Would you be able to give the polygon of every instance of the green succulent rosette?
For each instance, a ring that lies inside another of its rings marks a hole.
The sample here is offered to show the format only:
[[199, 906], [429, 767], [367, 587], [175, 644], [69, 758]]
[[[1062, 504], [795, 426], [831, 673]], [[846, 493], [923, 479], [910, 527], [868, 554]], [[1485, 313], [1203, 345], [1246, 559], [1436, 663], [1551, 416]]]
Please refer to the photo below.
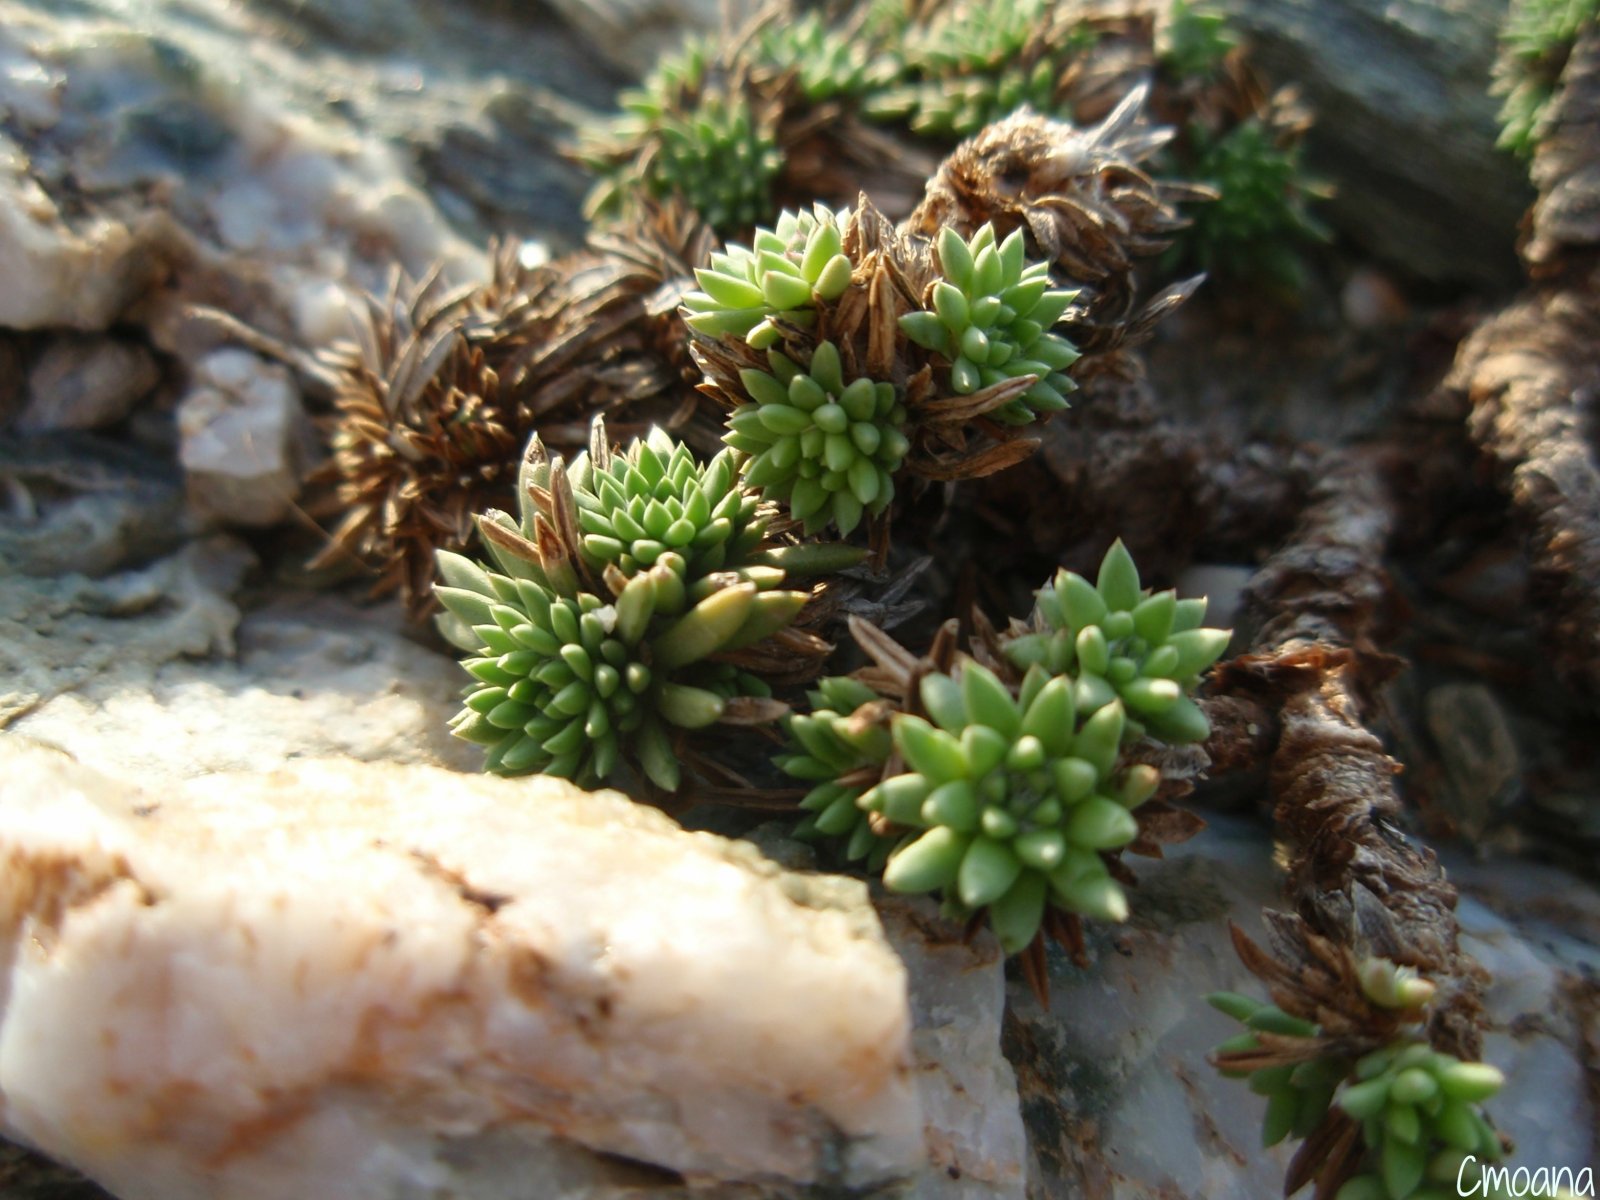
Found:
[[607, 461], [597, 466], [592, 454], [581, 455], [567, 471], [582, 537], [580, 547], [586, 562], [597, 572], [612, 564], [629, 578], [667, 558], [682, 578], [691, 583], [721, 570], [742, 571], [748, 577], [757, 560], [767, 521], [759, 512], [760, 497], [739, 484], [738, 455], [725, 451], [702, 466], [687, 447], [657, 429], [622, 453], [607, 454]]
[[1178, 599], [1174, 591], [1151, 592], [1142, 588], [1136, 564], [1119, 538], [1105, 554], [1095, 583], [1064, 569], [1039, 594], [1030, 630], [1007, 637], [1004, 653], [1020, 670], [1038, 666], [1052, 674], [1071, 674], [1075, 708], [1088, 714], [1117, 699], [1130, 717], [1125, 728], [1130, 739], [1149, 734], [1169, 743], [1202, 742], [1209, 734], [1209, 723], [1189, 694], [1203, 672], [1222, 655], [1230, 639], [1230, 631], [1202, 627], [1207, 603], [1202, 599]]
[[1127, 899], [1100, 854], [1126, 846], [1139, 834], [1132, 810], [1153, 795], [1160, 781], [1157, 769], [1140, 764], [1118, 771], [1125, 715], [1115, 700], [1082, 719], [1075, 710], [1070, 679], [1031, 669], [1016, 696], [987, 668], [968, 661], [957, 679], [936, 672], [922, 677], [920, 698], [932, 721], [904, 714], [893, 721], [893, 742], [908, 770], [883, 781], [860, 798], [860, 806], [912, 831], [889, 858], [883, 880], [892, 891], [914, 893], [941, 891], [954, 914], [985, 910], [1007, 954], [1019, 952], [1035, 939], [1048, 904], [1091, 918], [1121, 921], [1128, 915]]
[[[1300, 1140], [1310, 1135], [1325, 1120], [1337, 1089], [1351, 1070], [1350, 1060], [1336, 1056], [1319, 1056], [1295, 1064], [1274, 1065], [1250, 1071], [1222, 1069], [1224, 1076], [1247, 1079], [1250, 1090], [1268, 1101], [1262, 1127], [1262, 1146], [1271, 1147], [1291, 1136]], [[1246, 1030], [1218, 1046], [1218, 1053], [1258, 1052], [1262, 1047], [1258, 1034], [1307, 1039], [1319, 1037], [1319, 1027], [1284, 1012], [1274, 1004], [1259, 1002], [1238, 993], [1220, 992], [1205, 997], [1211, 1006], [1246, 1025]]]
[[1432, 1200], [1436, 1197], [1485, 1192], [1457, 1192], [1456, 1181], [1483, 1184], [1482, 1163], [1498, 1160], [1504, 1152], [1499, 1136], [1481, 1113], [1480, 1105], [1497, 1093], [1505, 1080], [1501, 1072], [1486, 1063], [1465, 1062], [1434, 1050], [1422, 1041], [1404, 1041], [1364, 1056], [1355, 1063], [1353, 1081], [1336, 1097], [1338, 1106], [1361, 1125], [1362, 1135], [1373, 1169], [1345, 1182], [1335, 1200]]
[[831, 524], [846, 536], [856, 528], [864, 514], [881, 515], [894, 496], [894, 477], [911, 445], [903, 429], [907, 416], [893, 385], [864, 378], [845, 383], [838, 349], [829, 341], [818, 344], [806, 369], [778, 351], [768, 351], [771, 373], [752, 368], [739, 372], [749, 401], [730, 414], [726, 444], [752, 456], [743, 469], [746, 486], [759, 489], [765, 498], [784, 502], [809, 535]]
[[[448, 551], [436, 555], [443, 582], [434, 589], [445, 610], [437, 622], [444, 636], [469, 654], [462, 665], [473, 680], [452, 726], [456, 735], [487, 748], [486, 769], [501, 774], [544, 773], [590, 783], [608, 778], [622, 761], [632, 761], [657, 787], [675, 791], [682, 777], [670, 729], [697, 729], [720, 720], [733, 697], [771, 695], [762, 680], [711, 657], [751, 646], [792, 623], [810, 594], [783, 589], [785, 554], [762, 547], [765, 520], [738, 481], [731, 451], [703, 467], [662, 432], [655, 431], [622, 454], [610, 454], [598, 432], [594, 450], [564, 469], [534, 445], [519, 476], [520, 521], [494, 510], [479, 519], [480, 536], [493, 561], [483, 565]], [[787, 560], [805, 569], [808, 547], [794, 547]], [[564, 514], [585, 531], [563, 536]]]
[[851, 861], [865, 860], [869, 870], [881, 870], [895, 841], [874, 831], [869, 813], [859, 805], [859, 799], [878, 777], [893, 748], [891, 734], [880, 722], [858, 719], [862, 707], [882, 701], [869, 686], [848, 677], [828, 677], [808, 694], [812, 712], [791, 715], [785, 724], [792, 752], [775, 759], [777, 766], [793, 778], [813, 784], [799, 806], [807, 814], [795, 831], [801, 838], [830, 837], [845, 839], [845, 857]]
[[750, 248], [735, 244], [712, 256], [709, 267], [695, 270], [700, 289], [687, 294], [683, 299], [684, 319], [693, 330], [710, 337], [740, 336], [756, 349], [769, 349], [780, 340], [779, 321], [809, 329], [814, 324], [816, 303], [837, 300], [850, 285], [853, 266], [841, 247], [849, 213], [818, 204], [811, 212], [783, 212], [773, 229], [757, 229]]
[[876, 95], [869, 102], [868, 115], [879, 121], [904, 120], [915, 134], [926, 137], [950, 141], [962, 139], [1026, 106], [1042, 113], [1052, 114], [1058, 111], [1056, 95], [1060, 66], [1050, 59], [1041, 59], [1028, 68], [1007, 66], [986, 74], [917, 81], [900, 85]]
[[1495, 64], [1493, 93], [1506, 96], [1499, 117], [1502, 129], [1497, 145], [1523, 158], [1531, 157], [1545, 131], [1547, 110], [1567, 59], [1580, 33], [1600, 19], [1600, 0], [1513, 0], [1503, 26], [1499, 61]]
[[1024, 236], [1020, 228], [996, 246], [994, 228], [987, 224], [966, 241], [948, 227], [939, 232], [937, 247], [942, 277], [931, 287], [929, 309], [903, 315], [900, 327], [912, 341], [950, 360], [950, 385], [957, 394], [969, 394], [1031, 374], [1037, 379], [1027, 391], [994, 411], [1001, 420], [1018, 425], [1069, 407], [1065, 395], [1076, 387], [1063, 371], [1080, 357], [1070, 340], [1048, 331], [1063, 316], [1077, 292], [1052, 288], [1047, 264], [1026, 262]]

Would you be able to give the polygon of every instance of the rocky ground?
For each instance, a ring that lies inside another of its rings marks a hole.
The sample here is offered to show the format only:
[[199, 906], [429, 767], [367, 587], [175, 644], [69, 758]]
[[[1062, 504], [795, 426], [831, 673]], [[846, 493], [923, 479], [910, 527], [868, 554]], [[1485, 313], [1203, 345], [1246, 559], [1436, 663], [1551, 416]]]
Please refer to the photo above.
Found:
[[[128, 1200], [325, 1195], [328, 1171], [353, 1181], [338, 1196], [589, 1197], [1232, 1197], [1276, 1194], [1288, 1152], [1258, 1149], [1259, 1103], [1205, 1062], [1230, 1023], [1197, 1001], [1207, 990], [1252, 988], [1227, 939], [1229, 919], [1254, 932], [1282, 889], [1259, 771], [1200, 794], [1211, 829], [1141, 872], [1134, 920], [1092, 940], [1087, 968], [1053, 959], [1047, 1009], [1004, 966], [986, 934], [967, 945], [930, 910], [810, 873], [813, 852], [766, 825], [751, 836], [766, 855], [609, 798], [591, 805], [473, 774], [477, 753], [446, 735], [460, 674], [450, 658], [351, 582], [303, 570], [322, 536], [303, 508], [324, 405], [309, 352], [346, 332], [349, 301], [401, 268], [481, 276], [490, 235], [523, 237], [534, 255], [576, 245], [585, 178], [559, 154], [571, 126], [708, 6], [223, 0], [0, 0], [0, 813], [7, 984], [0, 992], [0, 1125]], [[1167, 566], [1233, 609], [1247, 646], [1262, 615], [1240, 596], [1260, 548], [1288, 538], [1311, 484], [1338, 478], [1353, 445], [1418, 448], [1388, 562], [1394, 592], [1362, 635], [1410, 661], [1382, 689], [1381, 723], [1406, 774], [1409, 825], [1434, 837], [1459, 888], [1463, 948], [1488, 970], [1486, 1054], [1510, 1079], [1490, 1110], [1526, 1163], [1592, 1165], [1600, 1154], [1600, 817], [1592, 743], [1592, 544], [1561, 539], [1592, 524], [1592, 412], [1573, 431], [1549, 396], [1594, 395], [1589, 284], [1525, 292], [1515, 229], [1534, 194], [1517, 162], [1492, 150], [1494, 103], [1482, 91], [1504, 5], [1228, 0], [1268, 72], [1299, 81], [1321, 117], [1312, 158], [1337, 191], [1326, 214], [1340, 235], [1293, 315], [1205, 293], [1148, 348], [1153, 407], [1061, 421], [1027, 477], [980, 499], [1049, 560], [1076, 552], [1048, 508], [1172, 537]], [[1590, 236], [1569, 181], [1589, 162], [1575, 99], [1566, 160], [1546, 159], [1533, 256]], [[0, 1197], [86, 1199], [97, 1185], [9, 1144], [0, 1157]], [[1554, 452], [1588, 440], [1588, 471]]]

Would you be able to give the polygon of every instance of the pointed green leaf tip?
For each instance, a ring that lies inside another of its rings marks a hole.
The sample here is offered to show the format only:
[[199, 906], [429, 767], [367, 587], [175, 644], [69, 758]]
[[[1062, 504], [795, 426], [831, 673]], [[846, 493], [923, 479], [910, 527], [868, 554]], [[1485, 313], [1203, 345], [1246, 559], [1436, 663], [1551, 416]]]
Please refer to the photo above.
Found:
[[1022, 376], [1035, 376], [1035, 382], [1024, 395], [995, 411], [1008, 423], [1023, 424], [1068, 406], [1064, 396], [1076, 387], [1064, 372], [1080, 355], [1065, 337], [1049, 332], [1075, 298], [1075, 292], [1050, 289], [1047, 263], [1027, 264], [1022, 231], [1014, 231], [1001, 246], [995, 246], [993, 227], [986, 225], [967, 242], [947, 226], [937, 237], [937, 250], [944, 277], [931, 286], [924, 311], [905, 314], [900, 325], [907, 338], [950, 359], [950, 387], [964, 395]]
[[812, 361], [804, 368], [777, 351], [768, 352], [771, 373], [747, 369], [740, 374], [749, 401], [731, 415], [725, 443], [751, 456], [743, 468], [745, 481], [766, 499], [786, 503], [809, 535], [831, 525], [844, 535], [852, 533], [865, 515], [881, 515], [894, 498], [894, 476], [910, 447], [904, 428], [908, 416], [893, 385], [864, 378], [846, 382], [837, 348], [826, 340], [814, 350]]

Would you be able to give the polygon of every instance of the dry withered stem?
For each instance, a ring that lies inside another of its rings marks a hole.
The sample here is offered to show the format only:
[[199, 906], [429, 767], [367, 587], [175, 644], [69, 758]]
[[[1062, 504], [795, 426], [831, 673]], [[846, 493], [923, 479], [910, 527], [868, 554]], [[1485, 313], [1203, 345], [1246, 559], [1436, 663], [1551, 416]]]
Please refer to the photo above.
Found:
[[[1373, 644], [1388, 584], [1381, 564], [1393, 527], [1395, 505], [1386, 483], [1389, 456], [1386, 450], [1357, 449], [1330, 454], [1320, 467], [1321, 482], [1295, 536], [1258, 573], [1249, 591], [1252, 603], [1265, 619], [1251, 652], [1220, 670], [1216, 690], [1260, 705], [1259, 725], [1276, 724], [1269, 776], [1275, 829], [1290, 852], [1286, 887], [1309, 953], [1313, 935], [1363, 956], [1378, 955], [1417, 969], [1439, 989], [1429, 1015], [1429, 1037], [1435, 1048], [1468, 1059], [1478, 1058], [1482, 971], [1460, 948], [1454, 911], [1457, 897], [1431, 852], [1408, 839], [1399, 828], [1403, 806], [1395, 781], [1399, 768], [1364, 722], [1372, 689], [1392, 664]], [[1216, 747], [1214, 759], [1232, 761], [1227, 747]]]

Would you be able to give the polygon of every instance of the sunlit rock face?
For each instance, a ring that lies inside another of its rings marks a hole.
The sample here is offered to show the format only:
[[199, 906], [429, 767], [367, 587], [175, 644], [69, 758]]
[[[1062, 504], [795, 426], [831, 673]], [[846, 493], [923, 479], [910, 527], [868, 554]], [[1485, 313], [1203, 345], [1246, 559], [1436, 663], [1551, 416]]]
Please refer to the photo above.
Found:
[[[263, 774], [215, 774], [147, 793], [17, 736], [0, 740], [0, 1116], [8, 1133], [76, 1165], [128, 1200], [313, 1196], [499, 1195], [478, 1176], [523, 1180], [512, 1195], [575, 1195], [556, 1176], [622, 1188], [645, 1167], [677, 1177], [784, 1189], [822, 1184], [869, 1190], [917, 1170], [926, 1148], [913, 1071], [905, 970], [885, 941], [861, 885], [784, 873], [747, 847], [678, 827], [612, 793], [585, 794], [559, 782], [464, 777], [434, 768], [318, 761]], [[523, 1190], [542, 1171], [550, 1189]]]

